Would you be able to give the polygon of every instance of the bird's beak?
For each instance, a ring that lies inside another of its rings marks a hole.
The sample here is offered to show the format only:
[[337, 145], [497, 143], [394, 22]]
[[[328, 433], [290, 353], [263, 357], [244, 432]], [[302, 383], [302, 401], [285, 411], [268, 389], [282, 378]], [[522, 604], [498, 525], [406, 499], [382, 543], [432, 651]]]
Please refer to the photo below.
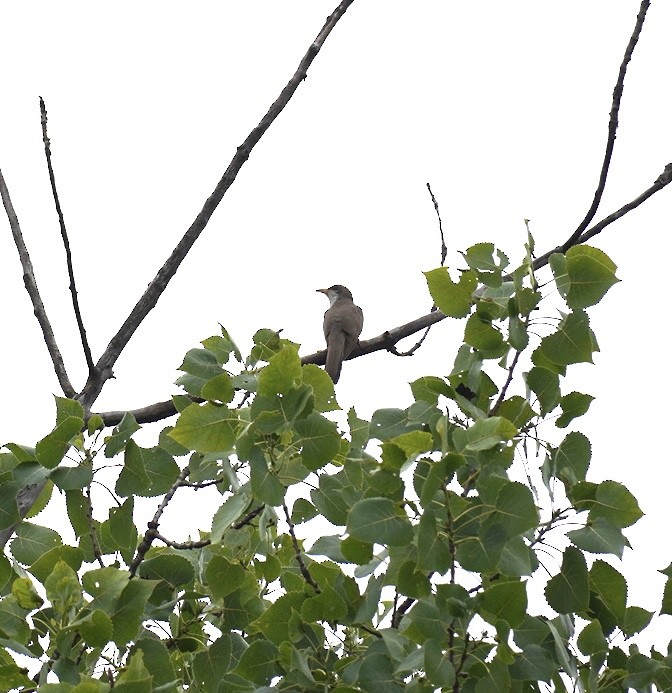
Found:
[[328, 290], [326, 289], [317, 289], [316, 292], [318, 292], [322, 293], [326, 295]]

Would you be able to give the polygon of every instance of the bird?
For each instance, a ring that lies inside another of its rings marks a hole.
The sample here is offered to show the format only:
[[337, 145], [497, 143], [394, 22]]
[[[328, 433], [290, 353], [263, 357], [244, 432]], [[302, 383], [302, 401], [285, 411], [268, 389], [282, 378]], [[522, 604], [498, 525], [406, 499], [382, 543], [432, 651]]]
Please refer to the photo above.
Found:
[[354, 304], [352, 295], [349, 289], [342, 285], [337, 284], [325, 289], [317, 289], [317, 291], [326, 295], [330, 302], [330, 308], [325, 312], [323, 326], [324, 334], [327, 345], [326, 370], [335, 385], [339, 381], [342, 363], [350, 354], [359, 342], [359, 337], [363, 327], [363, 313], [361, 308]]

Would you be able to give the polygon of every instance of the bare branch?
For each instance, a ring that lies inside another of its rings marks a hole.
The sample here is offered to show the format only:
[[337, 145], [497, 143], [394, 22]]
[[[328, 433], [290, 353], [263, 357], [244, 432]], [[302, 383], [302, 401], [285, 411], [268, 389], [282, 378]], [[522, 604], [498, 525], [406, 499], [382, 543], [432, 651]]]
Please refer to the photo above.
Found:
[[23, 271], [24, 284], [33, 305], [33, 310], [42, 331], [43, 337], [52, 360], [55, 372], [62, 390], [67, 397], [74, 397], [76, 393], [67, 374], [62, 356], [59, 349], [49, 320], [36, 283], [33, 265], [23, 238], [18, 219], [2, 174], [0, 169], [0, 192], [18, 252]]
[[618, 117], [627, 67], [638, 41], [648, 9], [650, 5], [650, 0], [642, 0], [634, 29], [626, 49], [619, 71], [618, 77], [614, 88], [608, 131], [607, 145], [597, 188], [595, 192], [593, 201], [585, 217], [574, 232], [562, 247], [562, 253], [574, 245], [591, 222], [595, 215], [603, 194], [614, 148], [618, 123]]
[[96, 364], [95, 372], [89, 378], [79, 398], [85, 409], [89, 409], [98, 396], [104, 384], [112, 375], [112, 369], [122, 351], [136, 330], [155, 305], [171, 279], [206, 225], [253, 149], [290, 100], [301, 82], [306, 78], [308, 69], [332, 30], [354, 0], [343, 0], [330, 16], [302, 59], [295, 73], [260, 122], [251, 132], [237, 151], [213, 192], [206, 201], [201, 211], [139, 300]]
[[69, 288], [71, 293], [74, 312], [88, 368], [91, 375], [95, 368], [80, 310], [76, 287], [69, 240], [56, 187], [55, 176], [52, 164], [50, 142], [47, 132], [47, 113], [44, 101], [40, 96], [41, 122], [44, 146], [50, 181], [53, 196], [66, 256], [67, 267], [70, 283]]

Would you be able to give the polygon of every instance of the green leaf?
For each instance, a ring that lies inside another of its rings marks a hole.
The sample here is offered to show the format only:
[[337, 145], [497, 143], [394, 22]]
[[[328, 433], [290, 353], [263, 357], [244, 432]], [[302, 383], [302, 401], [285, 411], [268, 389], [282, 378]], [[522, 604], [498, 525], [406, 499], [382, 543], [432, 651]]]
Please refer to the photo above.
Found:
[[243, 487], [227, 498], [213, 516], [211, 535], [211, 539], [213, 543], [219, 543], [227, 529], [246, 511], [250, 503], [250, 497], [245, 487]]
[[18, 604], [22, 609], [33, 610], [38, 608], [43, 604], [43, 600], [38, 594], [29, 578], [16, 578], [12, 584], [11, 594], [17, 599]]
[[285, 489], [275, 473], [269, 467], [264, 458], [255, 458], [250, 461], [250, 483], [252, 492], [257, 499], [271, 506], [278, 506], [282, 504], [284, 500]]
[[238, 362], [242, 362], [242, 357], [238, 348], [226, 329], [220, 325], [221, 329], [221, 335], [212, 336], [201, 341], [202, 345], [216, 356], [218, 363], [223, 365], [227, 363], [232, 353]]
[[340, 542], [340, 546], [343, 557], [349, 562], [364, 565], [373, 559], [373, 546], [371, 542], [366, 542], [359, 540], [354, 537], [346, 537]]
[[413, 539], [413, 529], [407, 516], [392, 500], [385, 498], [369, 498], [358, 501], [351, 509], [347, 518], [347, 527], [348, 533], [363, 541], [394, 546], [402, 546], [410, 543]]
[[278, 657], [278, 651], [276, 646], [272, 643], [266, 640], [255, 640], [250, 645], [243, 653], [233, 673], [255, 684], [262, 685], [269, 683], [273, 676], [279, 674]]
[[435, 571], [441, 574], [446, 573], [452, 564], [452, 558], [447, 540], [438, 530], [435, 514], [431, 509], [427, 508], [420, 518], [418, 529], [418, 569], [426, 571]]
[[203, 387], [206, 382], [210, 381], [224, 372], [218, 363], [216, 355], [207, 349], [197, 348], [193, 348], [186, 353], [183, 361], [179, 368], [186, 375], [180, 376], [175, 383], [179, 385], [188, 393], [196, 397], [201, 396]]
[[607, 563], [601, 560], [595, 560], [589, 572], [589, 585], [591, 590], [607, 608], [619, 624], [624, 623], [627, 597], [627, 584], [625, 579], [617, 570]]
[[651, 659], [640, 653], [634, 653], [628, 658], [627, 665], [628, 676], [625, 679], [624, 684], [630, 689], [634, 689], [640, 691], [649, 690], [649, 686], [653, 683], [657, 671], [661, 668], [662, 664]]
[[642, 631], [650, 622], [654, 614], [655, 613], [636, 606], [631, 606], [626, 608], [624, 621], [621, 628], [626, 636], [630, 637]]
[[278, 394], [284, 394], [288, 392], [301, 382], [302, 370], [297, 345], [287, 344], [278, 352], [270, 357], [269, 364], [259, 374], [259, 394], [266, 396], [272, 396]]
[[412, 425], [409, 421], [406, 412], [400, 409], [391, 409], [379, 409], [374, 412], [370, 424], [370, 437], [375, 438], [381, 441], [386, 441], [411, 430], [417, 430], [421, 428], [420, 425]]
[[303, 419], [299, 420], [294, 424], [294, 428], [300, 437], [298, 443], [301, 447], [301, 453], [303, 464], [311, 471], [315, 471], [334, 459], [340, 450], [341, 438], [335, 424], [316, 412], [313, 412]]
[[68, 564], [63, 561], [58, 561], [55, 565], [53, 571], [44, 582], [47, 598], [51, 604], [57, 619], [65, 618], [71, 610], [76, 610], [81, 606], [83, 599], [82, 588], [80, 584], [76, 573]]
[[556, 421], [557, 428], [565, 428], [572, 420], [581, 416], [587, 412], [594, 397], [589, 395], [577, 392], [573, 392], [562, 397], [560, 403], [563, 413]]
[[235, 392], [231, 378], [228, 373], [220, 373], [203, 384], [200, 395], [204, 398], [210, 400], [215, 400], [224, 403], [228, 403], [233, 399]]
[[79, 548], [60, 544], [47, 551], [31, 564], [30, 568], [30, 572], [43, 584], [48, 577], [53, 571], [56, 564], [60, 561], [64, 561], [76, 572], [80, 569], [84, 558], [84, 552]]
[[445, 266], [424, 273], [431, 296], [438, 308], [447, 316], [457, 318], [465, 317], [470, 311], [473, 300], [473, 293], [477, 286], [477, 276], [472, 270], [462, 272], [458, 282], [454, 284]]
[[584, 611], [588, 607], [589, 597], [589, 589], [587, 565], [582, 552], [571, 546], [565, 549], [560, 572], [549, 580], [545, 589], [545, 595], [548, 603], [558, 614], [566, 614]]
[[413, 461], [419, 454], [433, 450], [433, 438], [431, 433], [417, 430], [401, 434], [390, 439], [389, 442], [392, 443], [403, 451], [406, 460]]
[[120, 506], [112, 507], [109, 512], [109, 536], [111, 543], [115, 548], [123, 553], [132, 553], [137, 544], [138, 538], [137, 530], [133, 521], [134, 497], [129, 497]]
[[114, 642], [121, 647], [136, 637], [144, 617], [144, 610], [150, 596], [159, 581], [152, 580], [127, 580], [111, 614], [108, 610], [111, 617], [114, 629]]
[[602, 517], [613, 525], [621, 528], [630, 526], [643, 516], [636, 499], [625, 486], [615, 481], [608, 480], [600, 483], [597, 487], [595, 495], [595, 500], [590, 509], [589, 518]]
[[529, 337], [526, 324], [516, 315], [512, 315], [509, 317], [508, 338], [508, 342], [515, 351], [523, 351], [528, 345], [529, 341]]
[[97, 431], [101, 431], [105, 428], [105, 424], [103, 418], [98, 414], [93, 414], [88, 418], [87, 425], [87, 431], [89, 435], [93, 435], [93, 433]]
[[444, 379], [434, 376], [424, 376], [410, 383], [411, 390], [415, 401], [425, 401], [437, 405], [439, 396], [450, 397], [451, 389]]
[[0, 664], [0, 689], [3, 693], [12, 691], [25, 690], [29, 690], [34, 686], [34, 682], [26, 674], [27, 670], [22, 668], [12, 662], [7, 664]]
[[423, 598], [428, 596], [431, 592], [431, 584], [428, 577], [419, 569], [415, 561], [410, 560], [403, 563], [399, 569], [396, 582], [399, 592], [413, 598]]
[[15, 482], [0, 482], [0, 529], [5, 529], [19, 522], [21, 519], [16, 501], [17, 493], [23, 488], [22, 484]]
[[512, 679], [520, 681], [540, 681], [549, 682], [557, 669], [557, 664], [551, 656], [546, 648], [536, 644], [532, 644], [524, 647], [522, 652], [515, 655], [515, 663], [509, 668], [509, 672]]
[[194, 569], [190, 561], [181, 556], [169, 554], [160, 554], [144, 560], [140, 566], [138, 572], [139, 576], [145, 579], [158, 580], [162, 580], [167, 583], [172, 587], [176, 588], [189, 583], [194, 579], [195, 573]]
[[321, 592], [315, 596], [307, 598], [303, 603], [301, 610], [301, 615], [304, 620], [308, 622], [327, 621], [338, 621], [344, 618], [348, 610], [348, 606], [342, 597], [328, 584], [321, 586]]
[[501, 333], [489, 321], [481, 319], [478, 314], [472, 314], [468, 319], [465, 327], [464, 342], [479, 350], [484, 358], [496, 358], [503, 355], [507, 349]]
[[444, 650], [440, 642], [435, 639], [430, 639], [425, 642], [424, 649], [424, 665], [426, 673], [433, 686], [445, 689], [453, 686], [455, 679], [455, 671], [450, 659], [450, 654]]
[[602, 653], [607, 651], [608, 645], [600, 624], [598, 620], [594, 619], [586, 625], [578, 636], [577, 643], [579, 650], [586, 656]]
[[499, 407], [497, 413], [512, 423], [518, 428], [525, 426], [533, 418], [537, 415], [526, 399], [517, 395], [503, 401]]
[[504, 484], [498, 494], [496, 502], [496, 513], [493, 519], [506, 529], [510, 537], [522, 534], [528, 530], [538, 525], [539, 519], [538, 511], [531, 492], [527, 486], [518, 482], [509, 482]]
[[521, 581], [511, 581], [509, 582], [497, 582], [486, 588], [480, 596], [478, 600], [480, 615], [492, 625], [496, 625], [499, 620], [504, 620], [512, 629], [522, 625], [527, 609], [527, 597], [525, 583]]
[[51, 549], [62, 544], [61, 536], [55, 531], [49, 528], [23, 521], [16, 527], [16, 535], [11, 545], [11, 551], [14, 558], [25, 565], [31, 565]]
[[217, 691], [224, 676], [229, 670], [232, 653], [232, 636], [224, 633], [205, 650], [199, 652], [194, 656], [193, 667], [194, 683], [199, 686], [201, 691]]
[[525, 376], [528, 387], [534, 392], [539, 402], [541, 414], [545, 415], [549, 413], [559, 404], [561, 396], [558, 374], [546, 368], [538, 366], [534, 366]]
[[542, 353], [549, 361], [560, 366], [564, 366], [576, 363], [588, 362], [592, 363], [592, 353], [598, 350], [594, 337], [589, 327], [589, 320], [587, 314], [583, 311], [574, 311], [561, 320], [556, 332], [543, 338], [539, 347]]
[[40, 464], [49, 469], [55, 468], [61, 461], [70, 446], [70, 442], [74, 436], [80, 433], [84, 426], [83, 418], [71, 416], [67, 416], [61, 420], [53, 431], [36, 444], [36, 457]]
[[579, 245], [569, 249], [566, 254], [566, 267], [569, 278], [570, 286], [566, 298], [567, 303], [570, 308], [585, 308], [597, 304], [612, 286], [619, 281], [615, 276], [616, 266], [604, 252], [596, 248], [585, 245]]
[[140, 429], [132, 413], [126, 412], [118, 426], [114, 428], [112, 434], [105, 439], [105, 456], [110, 459], [123, 450], [133, 433]]
[[112, 622], [108, 614], [98, 608], [77, 621], [72, 622], [71, 626], [75, 626], [85, 642], [92, 647], [105, 647], [111, 640], [113, 633], [113, 629]]
[[134, 648], [142, 652], [144, 664], [151, 675], [154, 688], [155, 691], [159, 686], [169, 684], [176, 679], [176, 674], [171, 660], [169, 651], [163, 641], [149, 637], [139, 639], [135, 644]]
[[660, 612], [661, 615], [672, 615], [672, 578], [668, 578], [665, 584], [663, 594], [661, 607]]
[[567, 533], [568, 538], [579, 549], [593, 553], [602, 554], [602, 553], [613, 554], [622, 559], [624, 547], [631, 545], [619, 529], [602, 517], [598, 517], [587, 522], [585, 527]]
[[155, 447], [150, 449], [142, 448], [131, 440], [127, 444], [124, 456], [124, 466], [118, 478], [115, 490], [121, 496], [139, 495], [145, 497], [150, 497], [166, 493], [176, 480], [179, 473], [179, 467], [171, 455], [161, 447]]
[[232, 563], [222, 556], [214, 555], [209, 561], [205, 570], [205, 575], [212, 595], [216, 598], [222, 598], [234, 592], [245, 583], [247, 572], [243, 566], [238, 563]]
[[466, 444], [464, 449], [472, 451], [480, 451], [490, 449], [501, 443], [507, 442], [513, 439], [518, 433], [518, 429], [508, 420], [503, 417], [497, 416], [487, 418], [476, 421], [466, 432]]
[[314, 406], [316, 411], [323, 412], [339, 410], [340, 408], [336, 400], [333, 382], [326, 372], [321, 368], [314, 364], [307, 364], [302, 367], [303, 372], [302, 377], [303, 383], [311, 388], [314, 399]]
[[301, 592], [286, 592], [268, 607], [254, 622], [254, 626], [260, 630], [270, 641], [278, 645], [287, 640], [296, 640], [302, 623], [295, 615], [301, 611], [301, 607], [306, 598], [305, 594]]
[[226, 451], [232, 448], [235, 441], [237, 428], [239, 423], [236, 413], [223, 406], [207, 403], [201, 405], [193, 403], [181, 412], [174, 429], [169, 435], [184, 447], [204, 453]]
[[62, 490], [82, 489], [91, 483], [93, 475], [91, 466], [79, 465], [75, 467], [58, 466], [51, 474], [49, 478], [56, 486]]
[[129, 658], [125, 667], [115, 683], [115, 688], [122, 693], [148, 693], [152, 690], [151, 683], [152, 683], [150, 674], [144, 664], [142, 651], [135, 651]]
[[584, 481], [589, 467], [591, 455], [591, 445], [589, 439], [583, 434], [579, 432], [570, 432], [564, 439], [560, 445], [552, 454], [552, 458], [555, 470], [555, 475], [573, 485], [580, 481]]

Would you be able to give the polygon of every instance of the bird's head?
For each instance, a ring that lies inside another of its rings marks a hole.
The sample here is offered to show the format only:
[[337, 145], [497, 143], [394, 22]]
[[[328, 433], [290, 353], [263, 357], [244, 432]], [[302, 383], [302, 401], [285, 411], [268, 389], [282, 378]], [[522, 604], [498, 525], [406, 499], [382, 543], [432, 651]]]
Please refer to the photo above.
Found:
[[352, 300], [352, 295], [348, 288], [342, 285], [332, 285], [331, 287], [324, 289], [318, 289], [315, 291], [325, 294], [328, 298], [330, 302], [330, 305], [332, 305], [341, 298], [348, 298]]

